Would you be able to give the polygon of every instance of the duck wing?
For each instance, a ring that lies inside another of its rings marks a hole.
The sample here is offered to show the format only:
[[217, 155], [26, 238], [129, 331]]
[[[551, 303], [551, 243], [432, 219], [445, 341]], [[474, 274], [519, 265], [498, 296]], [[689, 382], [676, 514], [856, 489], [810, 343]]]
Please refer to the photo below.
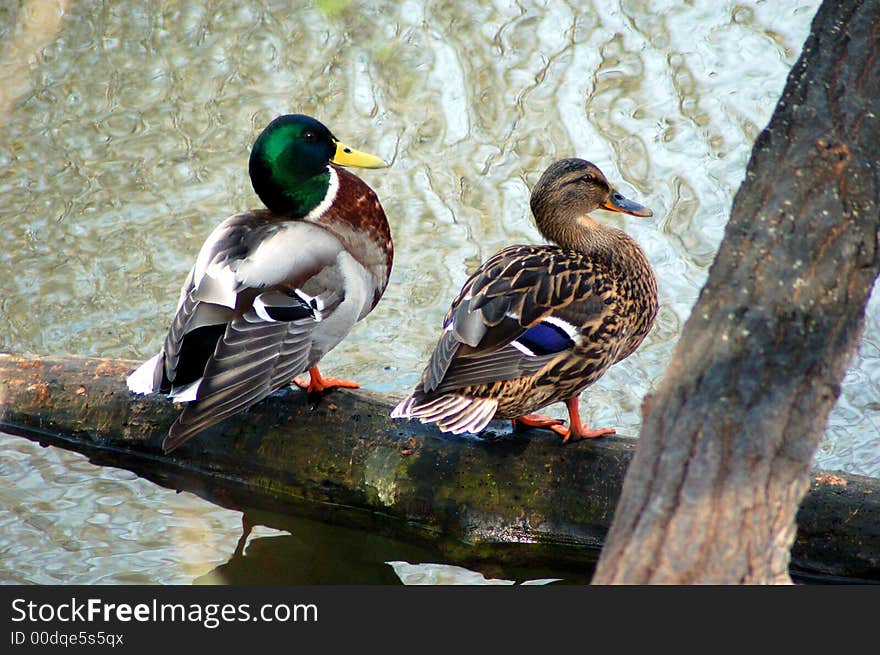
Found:
[[[277, 290], [257, 295], [253, 308], [228, 323], [198, 381], [194, 401], [188, 402], [170, 429], [163, 446], [167, 453], [199, 432], [257, 402], [287, 383], [296, 375], [308, 369], [311, 363], [312, 333], [321, 320], [321, 313], [294, 290], [288, 294]], [[341, 299], [337, 297], [333, 304], [325, 305], [323, 312], [333, 312]]]
[[188, 403], [171, 428], [163, 447], [167, 452], [209, 426], [257, 402], [312, 365], [345, 336], [372, 301], [371, 277], [331, 232], [310, 222], [282, 220], [265, 210], [235, 215], [220, 224], [206, 241], [182, 289], [178, 307], [160, 353], [129, 377], [129, 388], [140, 393], [159, 391], [170, 393], [175, 400]]
[[601, 320], [607, 309], [596, 279], [593, 262], [577, 253], [554, 246], [512, 246], [501, 251], [485, 262], [467, 281], [445, 317], [443, 332], [422, 377], [422, 388], [425, 393], [441, 393], [476, 385], [487, 384], [534, 374], [556, 359], [572, 351], [580, 339], [580, 326]]

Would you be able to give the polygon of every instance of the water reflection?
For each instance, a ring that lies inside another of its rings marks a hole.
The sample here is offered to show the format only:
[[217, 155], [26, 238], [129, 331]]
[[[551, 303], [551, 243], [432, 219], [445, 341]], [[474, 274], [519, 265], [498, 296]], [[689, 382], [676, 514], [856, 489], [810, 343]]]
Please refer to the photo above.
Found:
[[400, 584], [400, 580], [386, 560], [402, 552], [412, 553], [414, 557], [426, 556], [422, 551], [407, 544], [376, 536], [366, 532], [330, 526], [312, 521], [295, 520], [290, 527], [290, 534], [259, 537], [243, 540], [232, 554], [229, 560], [193, 581], [197, 584]]
[[290, 516], [282, 516], [260, 511], [247, 511], [244, 520], [253, 525], [283, 526], [287, 533], [268, 536], [248, 536], [246, 528], [229, 560], [195, 579], [196, 584], [492, 584], [536, 583], [554, 581], [565, 583], [587, 583], [594, 568], [588, 565], [561, 567], [525, 567], [478, 561], [469, 564], [469, 568], [455, 565], [445, 559], [434, 549], [425, 548], [367, 531], [355, 530]]

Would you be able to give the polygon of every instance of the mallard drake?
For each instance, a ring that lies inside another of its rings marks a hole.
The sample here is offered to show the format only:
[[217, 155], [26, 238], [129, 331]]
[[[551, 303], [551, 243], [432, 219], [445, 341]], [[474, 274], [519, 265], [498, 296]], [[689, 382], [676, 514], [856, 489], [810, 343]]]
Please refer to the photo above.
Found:
[[147, 361], [127, 378], [129, 388], [138, 394], [161, 392], [186, 405], [163, 441], [163, 451], [170, 452], [201, 431], [253, 405], [308, 370], [310, 381], [294, 380], [312, 393], [339, 386], [358, 387], [355, 382], [322, 377], [316, 365], [380, 301], [392, 269], [393, 245], [387, 218], [374, 191], [359, 178], [338, 166], [387, 167], [382, 159], [353, 149], [340, 142], [322, 123], [306, 115], [283, 115], [275, 119], [260, 133], [250, 153], [249, 172], [254, 190], [266, 207], [229, 216], [210, 233], [182, 287], [177, 309], [160, 353]]
[[[612, 434], [613, 428], [588, 429], [580, 421], [578, 396], [612, 366], [634, 352], [651, 328], [658, 309], [656, 278], [638, 242], [621, 230], [598, 222], [588, 214], [598, 207], [639, 217], [652, 217], [652, 211], [614, 191], [597, 165], [575, 158], [554, 162], [542, 175], [532, 193], [530, 205], [540, 234], [557, 245], [516, 245], [505, 248], [484, 262], [464, 285], [445, 317], [440, 338], [414, 392], [393, 409], [392, 418], [417, 418], [452, 433], [478, 433], [494, 418], [514, 419], [514, 424], [549, 428], [562, 435], [564, 442]], [[570, 418], [568, 428], [559, 420], [532, 412], [558, 401], [565, 401]]]

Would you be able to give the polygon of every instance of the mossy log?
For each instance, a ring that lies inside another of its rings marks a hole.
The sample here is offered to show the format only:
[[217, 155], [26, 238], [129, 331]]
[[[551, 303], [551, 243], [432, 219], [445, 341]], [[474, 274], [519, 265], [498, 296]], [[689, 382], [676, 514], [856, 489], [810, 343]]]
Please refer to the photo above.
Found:
[[[539, 430], [512, 433], [507, 422], [493, 423], [482, 438], [450, 436], [418, 423], [394, 421], [387, 417], [394, 398], [365, 391], [335, 391], [313, 406], [303, 391], [286, 389], [202, 434], [167, 456], [159, 446], [178, 409], [163, 396], [133, 396], [126, 388], [125, 377], [137, 364], [131, 361], [90, 358], [0, 355], [0, 430], [85, 454], [97, 463], [125, 468], [166, 487], [187, 490], [220, 505], [239, 510], [271, 510], [380, 532], [431, 547], [447, 561], [470, 565], [491, 561], [532, 568], [592, 570], [610, 524], [636, 440], [615, 436], [562, 446], [558, 436]], [[880, 580], [880, 480], [818, 471], [798, 518], [800, 529], [791, 559], [796, 575]]]

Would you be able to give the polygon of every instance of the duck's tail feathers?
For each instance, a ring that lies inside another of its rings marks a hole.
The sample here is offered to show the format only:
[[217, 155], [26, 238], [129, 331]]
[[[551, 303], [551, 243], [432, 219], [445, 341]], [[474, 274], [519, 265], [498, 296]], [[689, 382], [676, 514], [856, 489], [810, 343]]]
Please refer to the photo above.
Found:
[[159, 353], [142, 364], [133, 372], [128, 376], [126, 382], [130, 391], [139, 394], [151, 394], [159, 391], [161, 386], [164, 361], [162, 353]]
[[417, 418], [423, 423], [434, 423], [443, 431], [455, 434], [468, 433], [477, 433], [484, 429], [494, 416], [499, 402], [495, 399], [475, 398], [453, 393], [428, 396], [418, 390], [398, 404], [391, 412], [391, 418]]

